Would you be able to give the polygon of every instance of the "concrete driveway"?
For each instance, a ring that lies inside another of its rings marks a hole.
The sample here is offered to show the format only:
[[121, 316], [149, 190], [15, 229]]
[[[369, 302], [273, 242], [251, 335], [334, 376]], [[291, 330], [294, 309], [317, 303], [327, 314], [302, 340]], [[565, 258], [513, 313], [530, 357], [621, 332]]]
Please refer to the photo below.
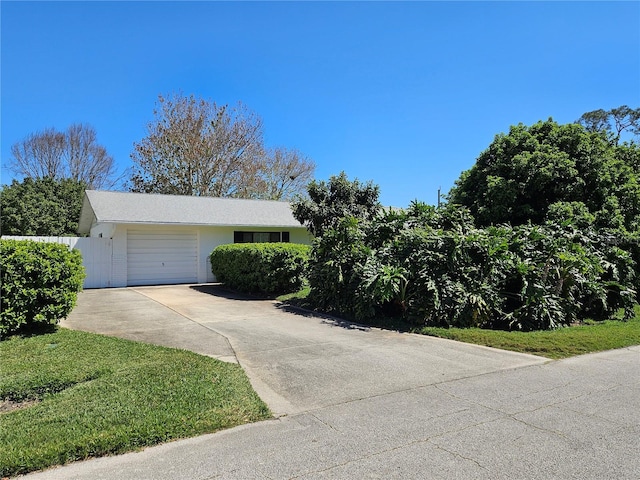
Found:
[[640, 479], [640, 346], [553, 362], [537, 357], [415, 335], [369, 329], [318, 316], [287, 311], [270, 301], [234, 297], [214, 286], [172, 286], [86, 291], [81, 294], [78, 305], [63, 326], [188, 349], [228, 361], [238, 361], [246, 370], [257, 392], [269, 404], [277, 419], [147, 449], [141, 452], [81, 462], [28, 476], [45, 479], [370, 478], [617, 478]]

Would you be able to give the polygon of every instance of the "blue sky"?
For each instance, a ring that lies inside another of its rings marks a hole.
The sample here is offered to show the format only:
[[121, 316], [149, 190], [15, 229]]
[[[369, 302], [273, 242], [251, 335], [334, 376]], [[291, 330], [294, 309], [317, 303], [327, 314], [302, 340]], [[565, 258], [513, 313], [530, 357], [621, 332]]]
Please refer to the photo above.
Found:
[[13, 175], [6, 167], [12, 145], [31, 133], [51, 127], [62, 130], [76, 121], [94, 125], [100, 142], [116, 160], [121, 171], [129, 166], [133, 143], [143, 138], [158, 95], [180, 92], [223, 103], [243, 102], [264, 119], [266, 145], [297, 148], [317, 162], [316, 178], [325, 179], [344, 170], [349, 177], [379, 184], [384, 205], [406, 206], [413, 198], [435, 204], [439, 186], [445, 193], [499, 133], [518, 123], [530, 124], [552, 117], [560, 123], [574, 122], [584, 111], [621, 106], [640, 107], [640, 2], [158, 2], [1, 2], [1, 132], [2, 184], [10, 183]]

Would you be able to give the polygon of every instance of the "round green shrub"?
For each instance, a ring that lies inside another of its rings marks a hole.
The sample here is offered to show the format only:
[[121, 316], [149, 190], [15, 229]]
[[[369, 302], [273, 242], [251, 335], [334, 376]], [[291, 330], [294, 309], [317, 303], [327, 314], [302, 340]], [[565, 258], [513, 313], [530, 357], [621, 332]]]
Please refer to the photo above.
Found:
[[212, 272], [217, 280], [235, 289], [250, 292], [259, 292], [271, 294], [280, 294], [293, 292], [299, 290], [302, 286], [305, 278], [310, 249], [308, 245], [285, 243], [242, 243], [217, 246], [210, 256]]
[[57, 323], [68, 315], [76, 303], [78, 291], [82, 289], [85, 274], [80, 251], [70, 250], [67, 246], [54, 243], [44, 243], [27, 240], [11, 240], [1, 239], [0, 243], [1, 297], [0, 326], [0, 338], [15, 332], [20, 328], [44, 326]]

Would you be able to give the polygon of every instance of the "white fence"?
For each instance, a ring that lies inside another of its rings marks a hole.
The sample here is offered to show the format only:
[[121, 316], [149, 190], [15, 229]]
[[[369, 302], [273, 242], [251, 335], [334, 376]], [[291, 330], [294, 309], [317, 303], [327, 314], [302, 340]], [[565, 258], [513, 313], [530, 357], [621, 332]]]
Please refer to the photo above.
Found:
[[103, 288], [111, 286], [112, 271], [112, 257], [113, 251], [112, 240], [108, 238], [86, 237], [49, 237], [27, 236], [3, 236], [2, 239], [29, 240], [48, 243], [58, 243], [67, 245], [72, 249], [77, 249], [81, 252], [86, 273], [86, 277], [84, 281], [84, 288]]

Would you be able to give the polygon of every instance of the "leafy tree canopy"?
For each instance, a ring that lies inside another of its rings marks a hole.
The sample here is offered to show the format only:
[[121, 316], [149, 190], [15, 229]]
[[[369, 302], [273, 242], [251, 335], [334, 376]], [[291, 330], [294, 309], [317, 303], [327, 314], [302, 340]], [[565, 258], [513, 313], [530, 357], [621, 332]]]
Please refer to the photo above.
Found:
[[[497, 135], [487, 150], [481, 153], [473, 167], [462, 174], [449, 194], [449, 202], [467, 206], [479, 225], [510, 223], [516, 226], [530, 221], [538, 224], [543, 222], [552, 206], [557, 203], [573, 203], [572, 209], [576, 210], [576, 202], [583, 204], [586, 211], [595, 217], [596, 226], [637, 231], [640, 224], [640, 147], [632, 142], [620, 145], [610, 142], [606, 133], [598, 130], [590, 131], [580, 124], [561, 125], [550, 119], [528, 127], [522, 124], [511, 127], [509, 133]], [[557, 213], [560, 206], [552, 210]]]
[[76, 236], [83, 196], [86, 185], [82, 182], [71, 179], [64, 179], [58, 180], [50, 178], [33, 179], [27, 178], [20, 182], [14, 179], [12, 184], [3, 186], [0, 192], [0, 208], [2, 213], [1, 230], [3, 235]]
[[371, 182], [362, 183], [357, 180], [350, 181], [344, 171], [337, 176], [331, 176], [329, 181], [311, 181], [307, 187], [308, 198], [298, 197], [292, 203], [293, 216], [308, 228], [309, 232], [315, 236], [320, 236], [329, 228], [336, 226], [341, 218], [350, 217], [366, 220], [370, 219], [380, 212], [381, 206], [378, 199], [379, 195], [379, 187]]

